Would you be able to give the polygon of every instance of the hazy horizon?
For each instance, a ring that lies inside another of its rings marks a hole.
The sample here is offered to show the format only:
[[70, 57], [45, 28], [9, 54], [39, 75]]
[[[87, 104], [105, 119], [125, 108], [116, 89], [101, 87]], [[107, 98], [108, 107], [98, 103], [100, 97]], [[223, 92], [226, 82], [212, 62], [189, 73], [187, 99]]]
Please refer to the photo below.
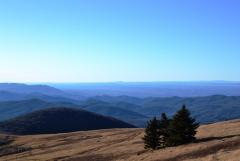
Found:
[[169, 80], [165, 81], [101, 81], [93, 81], [83, 82], [79, 81], [73, 82], [63, 82], [53, 81], [39, 82], [35, 81], [31, 82], [25, 81], [0, 81], [0, 83], [19, 84], [27, 84], [31, 85], [31, 84], [35, 85], [40, 84], [38, 85], [44, 84], [42, 85], [47, 84], [45, 85], [50, 84], [48, 85], [53, 84], [109, 84], [114, 83], [118, 84], [125, 83], [240, 83], [240, 80], [233, 80], [235, 81], [229, 80], [173, 80]]
[[49, 95], [49, 93], [45, 91], [47, 89], [56, 91], [56, 89], [61, 91], [61, 94], [66, 93], [62, 96], [76, 99], [84, 99], [97, 96], [127, 96], [140, 98], [155, 97], [191, 97], [212, 96], [216, 95], [229, 96], [240, 96], [240, 82], [224, 81], [190, 81], [186, 82], [182, 81], [174, 81], [166, 82], [160, 81], [162, 82], [86, 82], [64, 83], [56, 82], [40, 83], [42, 82], [34, 83], [6, 83], [0, 83], [0, 91], [4, 95], [4, 91], [21, 93], [26, 89], [34, 89], [29, 92], [38, 93], [43, 89], [44, 94]]

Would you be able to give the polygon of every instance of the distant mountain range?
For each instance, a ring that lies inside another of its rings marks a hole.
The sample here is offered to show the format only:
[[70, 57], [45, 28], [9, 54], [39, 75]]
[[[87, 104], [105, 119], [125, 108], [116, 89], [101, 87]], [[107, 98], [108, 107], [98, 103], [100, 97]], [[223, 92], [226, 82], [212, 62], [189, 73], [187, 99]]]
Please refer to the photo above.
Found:
[[64, 92], [60, 90], [53, 87], [52, 87], [45, 85], [29, 85], [17, 83], [0, 83], [0, 91], [6, 91], [14, 93], [25, 94], [39, 93], [48, 95], [52, 95], [57, 96], [55, 95], [60, 95], [64, 94]]
[[236, 96], [240, 96], [240, 82], [222, 81], [196, 81], [194, 82], [123, 82], [101, 83], [50, 83], [47, 85], [34, 85], [15, 83], [0, 83], [0, 91], [6, 91], [14, 93], [29, 94], [41, 94], [51, 96], [60, 96], [68, 98], [80, 100], [85, 99], [91, 97], [107, 95], [110, 96], [123, 96], [123, 95], [141, 98], [152, 97], [172, 97], [176, 96], [181, 97], [193, 97], [204, 96], [217, 95]]
[[165, 82], [121, 82], [99, 83], [53, 83], [48, 85], [52, 85], [51, 86], [65, 91], [74, 92], [74, 94], [83, 97], [89, 97], [106, 95], [113, 96], [120, 96], [124, 95], [143, 98], [148, 97], [171, 97], [175, 96], [182, 97], [193, 97], [204, 96], [217, 95], [236, 96], [240, 96], [240, 82], [235, 81], [204, 81], [174, 82]]
[[49, 101], [53, 102], [60, 101], [74, 102], [75, 103], [78, 101], [83, 99], [83, 97], [73, 94], [75, 93], [71, 93], [61, 90], [45, 85], [31, 85], [16, 83], [0, 83], [0, 101], [10, 101], [23, 100], [35, 98], [43, 99]]
[[144, 115], [148, 117], [160, 116], [162, 112], [164, 112], [171, 116], [184, 104], [190, 109], [192, 113], [196, 118], [196, 119], [202, 123], [209, 123], [227, 120], [233, 119], [240, 118], [240, 96], [234, 96], [212, 95], [214, 96], [196, 97], [168, 97], [164, 98], [160, 97], [140, 98], [131, 97], [125, 98], [128, 96], [113, 97], [107, 96], [97, 97], [98, 100], [107, 102], [113, 104], [118, 104], [119, 102], [123, 102], [131, 104], [134, 104], [133, 108], [131, 109], [131, 106], [124, 107]]
[[133, 97], [121, 96], [123, 97], [113, 97], [105, 96], [92, 98], [85, 101], [82, 101], [76, 104], [69, 102], [51, 102], [45, 101], [38, 99], [32, 99], [28, 100], [16, 101], [0, 102], [0, 121], [6, 120], [12, 118], [25, 114], [26, 114], [42, 109], [46, 109], [50, 107], [56, 107], [61, 106], [70, 108], [81, 109], [107, 116], [113, 117], [124, 121], [139, 127], [143, 127], [145, 125], [146, 121], [155, 116], [159, 117], [161, 113], [164, 112], [171, 116], [185, 103], [199, 122], [204, 123], [209, 123], [233, 119], [240, 118], [240, 97], [236, 96], [230, 96], [214, 95], [216, 96], [201, 97], [183, 98], [179, 97], [159, 98], [149, 98], [141, 99]]
[[98, 129], [121, 128], [134, 128], [134, 126], [119, 120], [113, 118], [107, 117], [93, 113], [82, 110], [58, 107], [59, 108], [50, 108], [42, 110], [36, 111], [32, 113], [25, 115], [6, 121], [0, 123], [0, 130], [8, 133], [15, 134], [23, 135], [36, 134], [46, 134], [61, 133], [79, 131], [94, 130]]
[[[16, 86], [15, 90], [5, 91], [0, 91], [0, 121], [2, 121], [30, 113], [39, 110], [46, 109], [52, 107], [64, 107], [84, 110], [119, 119], [139, 127], [145, 127], [146, 121], [155, 116], [159, 117], [163, 111], [171, 117], [184, 103], [189, 108], [198, 121], [202, 123], [209, 123], [233, 119], [240, 118], [240, 96], [230, 96], [218, 95], [195, 97], [147, 97], [143, 98], [128, 96], [108, 96], [106, 95], [90, 97], [91, 98], [78, 99], [79, 95], [75, 97], [73, 93], [59, 90], [54, 88], [52, 90], [59, 94], [54, 95], [53, 93], [49, 95], [45, 92], [41, 92], [46, 88], [52, 91], [51, 87], [41, 86], [33, 86], [34, 89], [39, 89], [38, 91], [29, 90], [32, 86], [18, 84], [19, 85], [13, 84], [12, 88]], [[26, 91], [30, 91], [33, 93], [24, 92], [24, 87], [28, 87]], [[21, 89], [21, 93], [16, 91], [16, 88]], [[9, 84], [5, 84], [9, 89], [11, 85]], [[6, 90], [7, 88], [3, 88], [3, 83], [1, 88]], [[44, 87], [42, 89], [38, 88]], [[221, 84], [222, 82], [217, 83]]]

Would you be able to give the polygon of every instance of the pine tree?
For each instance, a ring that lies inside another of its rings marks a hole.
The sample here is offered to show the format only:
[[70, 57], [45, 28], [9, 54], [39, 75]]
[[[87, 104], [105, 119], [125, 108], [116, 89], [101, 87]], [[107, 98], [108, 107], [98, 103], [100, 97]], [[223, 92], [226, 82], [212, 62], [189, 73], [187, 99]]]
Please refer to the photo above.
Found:
[[169, 138], [167, 142], [168, 146], [174, 146], [183, 144], [193, 142], [196, 140], [195, 135], [197, 131], [195, 130], [199, 127], [199, 123], [196, 123], [194, 117], [193, 119], [190, 115], [190, 112], [186, 107], [184, 104], [181, 109], [175, 114], [170, 124], [169, 129]]
[[161, 118], [159, 122], [159, 143], [161, 148], [163, 148], [167, 146], [167, 142], [169, 135], [169, 126], [170, 120], [168, 119], [166, 114], [164, 113], [162, 113]]
[[157, 119], [156, 118], [155, 116], [153, 119], [149, 121], [145, 130], [145, 134], [143, 139], [145, 144], [145, 149], [154, 149], [154, 150], [158, 148], [159, 146], [159, 140], [158, 123], [159, 123]]

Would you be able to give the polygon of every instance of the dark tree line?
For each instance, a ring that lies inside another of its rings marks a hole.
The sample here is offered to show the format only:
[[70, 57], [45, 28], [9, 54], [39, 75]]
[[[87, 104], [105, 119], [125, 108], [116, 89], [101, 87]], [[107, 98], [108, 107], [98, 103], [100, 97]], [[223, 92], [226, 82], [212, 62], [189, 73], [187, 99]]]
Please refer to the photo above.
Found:
[[149, 121], [145, 130], [145, 134], [143, 139], [145, 144], [145, 148], [148, 149], [157, 149], [166, 147], [175, 146], [188, 143], [193, 142], [196, 140], [195, 135], [197, 131], [196, 131], [200, 124], [196, 122], [194, 118], [191, 117], [191, 114], [184, 104], [180, 110], [176, 112], [172, 119], [169, 119], [165, 113], [162, 114], [160, 120], [159, 120], [155, 117], [151, 120]]

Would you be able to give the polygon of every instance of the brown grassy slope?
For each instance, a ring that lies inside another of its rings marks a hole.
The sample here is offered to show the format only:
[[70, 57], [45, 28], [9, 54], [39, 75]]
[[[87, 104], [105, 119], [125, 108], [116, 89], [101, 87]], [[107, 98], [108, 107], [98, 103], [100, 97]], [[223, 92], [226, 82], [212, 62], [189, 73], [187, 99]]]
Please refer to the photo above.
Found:
[[200, 127], [197, 136], [199, 140], [198, 143], [196, 143], [163, 149], [152, 152], [144, 150], [142, 141], [143, 133], [143, 129], [123, 129], [101, 130], [82, 132], [78, 132], [62, 134], [48, 135], [22, 136], [16, 136], [15, 141], [11, 143], [11, 146], [15, 145], [29, 149], [30, 146], [31, 150], [24, 151], [20, 153], [13, 154], [0, 157], [0, 160], [6, 161], [13, 160], [19, 160], [23, 161], [34, 160], [55, 160], [78, 161], [123, 161], [127, 160], [132, 161], [179, 161], [186, 160], [197, 161], [195, 160], [204, 161], [240, 161], [240, 119], [208, 125], [204, 125]]

